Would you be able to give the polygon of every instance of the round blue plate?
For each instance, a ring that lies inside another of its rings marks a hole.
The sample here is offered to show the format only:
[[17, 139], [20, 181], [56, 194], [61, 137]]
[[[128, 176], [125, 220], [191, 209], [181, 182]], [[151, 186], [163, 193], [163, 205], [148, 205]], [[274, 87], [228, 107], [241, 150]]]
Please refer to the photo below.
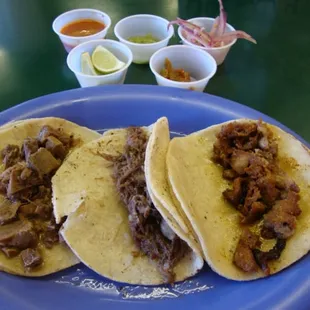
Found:
[[[195, 277], [175, 286], [145, 287], [115, 283], [97, 275], [81, 264], [68, 270], [40, 279], [30, 279], [13, 276], [2, 273], [0, 277], [0, 309], [77, 309], [149, 309], [212, 309], [310, 309], [310, 261], [308, 255], [288, 269], [267, 279], [241, 283], [227, 280], [213, 273], [207, 266]], [[133, 125], [149, 125], [161, 116], [168, 116], [171, 131], [187, 134], [211, 125], [232, 119], [244, 117], [256, 119], [261, 118], [265, 121], [275, 124], [292, 133], [290, 130], [267, 116], [234, 102], [205, 94], [155, 86], [122, 85], [96, 88], [80, 89], [54, 94], [35, 99], [0, 113], [0, 125], [10, 121], [34, 117], [54, 116], [64, 118], [96, 130]]]

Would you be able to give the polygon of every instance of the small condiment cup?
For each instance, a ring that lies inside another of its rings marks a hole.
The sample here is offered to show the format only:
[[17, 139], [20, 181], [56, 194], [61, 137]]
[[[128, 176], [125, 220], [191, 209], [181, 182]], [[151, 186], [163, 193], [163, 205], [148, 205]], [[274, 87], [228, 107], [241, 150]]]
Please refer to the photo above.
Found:
[[[76, 46], [82, 43], [92, 40], [100, 39], [104, 39], [107, 33], [107, 32], [111, 25], [111, 20], [109, 16], [104, 12], [94, 9], [73, 9], [75, 10], [68, 11], [58, 16], [54, 21], [52, 25], [53, 30], [58, 36], [67, 52], [68, 52]], [[81, 20], [82, 19], [91, 19], [103, 23], [105, 26], [105, 28], [99, 32], [92, 35], [78, 37], [65, 35], [61, 33], [63, 27], [75, 21]]]
[[[75, 75], [81, 87], [86, 87], [102, 85], [111, 84], [123, 84], [126, 77], [127, 72], [128, 68], [132, 62], [132, 53], [130, 49], [125, 45], [117, 41], [104, 39], [105, 40], [94, 40], [83, 43], [72, 49], [69, 53], [67, 59], [67, 64], [69, 68]], [[91, 55], [95, 48], [100, 45], [107, 49], [117, 57], [117, 58], [125, 63], [124, 67], [117, 71], [109, 74], [101, 75], [86, 75], [81, 72], [81, 57], [82, 53], [87, 52]]]
[[[173, 27], [168, 28], [169, 21], [159, 16], [153, 15], [143, 14], [138, 15], [133, 15], [125, 18], [121, 20], [115, 25], [114, 32], [119, 41], [127, 45], [131, 50], [133, 54], [133, 62], [137, 64], [144, 64], [149, 62], [151, 56], [158, 50], [168, 45], [169, 41], [174, 33]], [[128, 38], [134, 36], [141, 36], [149, 34], [160, 40], [157, 42], [144, 44], [136, 43], [128, 41]]]
[[[178, 30], [178, 34], [184, 44], [187, 45], [194, 46], [206, 51], [213, 56], [216, 61], [217, 65], [219, 65], [223, 63], [232, 45], [236, 43], [237, 39], [235, 39], [230, 43], [221, 47], [202, 47], [190, 42], [183, 36], [181, 27], [179, 27]], [[194, 18], [187, 20], [190, 22], [204, 28], [205, 30], [209, 32], [210, 31], [215, 20], [214, 18], [204, 17], [197, 17], [199, 18]], [[234, 27], [233, 27], [229, 24], [226, 23], [226, 27], [225, 32], [230, 32], [235, 31]]]
[[[161, 49], [152, 55], [150, 62], [150, 68], [155, 76], [158, 85], [174, 87], [199, 91], [203, 91], [211, 78], [213, 77], [216, 72], [217, 68], [216, 62], [212, 56], [204, 51], [195, 47], [184, 45], [173, 45]], [[173, 68], [181, 68], [190, 73], [190, 75], [193, 80], [190, 82], [179, 82], [170, 80], [162, 76], [160, 73], [164, 67], [166, 57], [171, 61]]]

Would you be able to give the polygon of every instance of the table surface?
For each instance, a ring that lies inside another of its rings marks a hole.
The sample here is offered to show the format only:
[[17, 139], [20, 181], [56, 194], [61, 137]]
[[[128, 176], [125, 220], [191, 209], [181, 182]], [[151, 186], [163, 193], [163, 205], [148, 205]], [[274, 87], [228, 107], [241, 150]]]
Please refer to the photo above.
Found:
[[[216, 74], [206, 88], [206, 92], [233, 100], [256, 109], [277, 119], [310, 141], [310, 123], [307, 116], [310, 111], [310, 80], [307, 75], [310, 67], [310, 39], [306, 17], [310, 9], [310, 0], [224, 0], [224, 5], [228, 15], [228, 22], [238, 29], [246, 31], [258, 41], [257, 46], [244, 40], [239, 40], [233, 47], [223, 65], [219, 66]], [[78, 83], [66, 65], [66, 54], [58, 38], [53, 32], [51, 26], [55, 17], [67, 10], [86, 7], [99, 9], [109, 14], [112, 20], [112, 25], [107, 38], [114, 38], [113, 27], [118, 20], [129, 15], [143, 13], [159, 15], [171, 20], [178, 16], [185, 19], [200, 16], [209, 16], [213, 17], [218, 15], [218, 4], [216, 0], [89, 0], [55, 0], [51, 1], [35, 0], [0, 0], [0, 111], [32, 98], [51, 93], [79, 87]], [[157, 84], [147, 65], [133, 65], [129, 69], [126, 84]], [[176, 35], [169, 44], [179, 43], [179, 39]]]

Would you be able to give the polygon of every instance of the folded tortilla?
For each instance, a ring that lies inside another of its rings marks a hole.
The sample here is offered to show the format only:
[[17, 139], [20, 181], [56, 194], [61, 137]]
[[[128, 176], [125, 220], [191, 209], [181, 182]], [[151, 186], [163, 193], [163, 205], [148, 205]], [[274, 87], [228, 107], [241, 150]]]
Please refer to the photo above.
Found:
[[157, 208], [170, 215], [170, 225], [177, 225], [178, 234], [184, 241], [187, 235], [188, 242], [193, 250], [200, 255], [202, 255], [202, 250], [197, 236], [189, 220], [185, 214], [178, 201], [175, 197], [170, 185], [168, 178], [168, 174], [166, 164], [166, 157], [170, 141], [170, 135], [168, 122], [167, 118], [161, 118], [154, 124], [152, 129], [154, 134], [150, 136], [146, 151], [145, 169], [146, 181], [148, 190]]
[[[112, 164], [98, 154], [118, 155], [123, 153], [126, 140], [126, 129], [117, 129], [108, 132], [101, 138], [81, 147], [72, 154], [53, 178], [54, 212], [56, 219], [60, 219], [64, 215], [68, 216], [61, 233], [67, 243], [84, 264], [99, 274], [113, 280], [133, 284], [156, 285], [164, 282], [162, 277], [155, 264], [148, 259], [145, 255], [141, 255], [132, 238], [128, 218], [128, 212], [121, 201], [112, 176]], [[175, 280], [181, 281], [195, 274], [202, 268], [203, 264], [199, 249], [192, 236], [184, 232], [175, 216], [175, 209], [165, 208], [150, 190], [149, 194], [157, 209], [173, 231], [193, 249], [175, 266], [174, 271], [176, 275]], [[161, 131], [162, 127], [169, 131], [166, 118], [158, 120], [155, 125], [144, 129], [149, 132], [150, 136], [146, 152], [145, 167], [162, 151], [160, 144], [157, 148], [149, 148], [151, 142], [161, 139]], [[162, 169], [162, 163], [153, 165], [153, 170]], [[148, 189], [152, 188], [146, 171], [146, 180]], [[71, 169], [72, 165], [76, 169]]]
[[[167, 165], [169, 180], [173, 190], [185, 213], [192, 224], [202, 247], [206, 261], [214, 271], [226, 278], [240, 281], [257, 279], [266, 276], [263, 272], [246, 273], [236, 267], [233, 262], [233, 257], [241, 232], [239, 212], [224, 200], [222, 193], [231, 184], [221, 176], [223, 169], [212, 160], [213, 146], [216, 140], [216, 136], [224, 124], [215, 125], [206, 129], [181, 138], [174, 138], [170, 143], [167, 155]], [[275, 126], [267, 124], [278, 144], [278, 165], [300, 186], [300, 197], [299, 206], [302, 212], [297, 221], [297, 226], [294, 235], [287, 240], [286, 246], [279, 259], [269, 262], [271, 274], [276, 273], [289, 266], [309, 252], [310, 248], [310, 210], [309, 206], [310, 196], [309, 188], [310, 180], [310, 159], [309, 150], [297, 139]], [[237, 122], [254, 122], [246, 119], [242, 119]]]
[[[28, 137], [37, 137], [40, 130], [44, 125], [49, 125], [54, 128], [61, 128], [64, 132], [74, 135], [74, 139], [78, 142], [75, 146], [76, 148], [101, 136], [100, 134], [85, 127], [82, 127], [76, 124], [60, 118], [50, 117], [45, 118], [37, 118], [14, 122], [0, 127], [0, 150], [2, 150], [7, 144], [13, 144], [21, 146], [24, 140]], [[39, 244], [38, 249], [39, 247], [43, 260], [43, 264], [38, 268], [31, 271], [26, 271], [22, 265], [20, 257], [8, 258], [0, 251], [0, 270], [13, 274], [30, 277], [37, 277], [51, 274], [79, 263], [78, 259], [66, 245], [65, 243], [60, 243], [55, 245], [50, 249], [45, 248], [44, 246]], [[0, 171], [4, 170], [3, 164]], [[0, 197], [1, 201], [4, 197]]]

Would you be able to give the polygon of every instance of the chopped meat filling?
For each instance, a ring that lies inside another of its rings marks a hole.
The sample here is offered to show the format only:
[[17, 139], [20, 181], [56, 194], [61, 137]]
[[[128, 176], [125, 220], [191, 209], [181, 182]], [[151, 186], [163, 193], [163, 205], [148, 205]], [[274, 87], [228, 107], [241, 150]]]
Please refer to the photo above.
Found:
[[252, 209], [252, 205], [256, 202], [261, 198], [261, 194], [259, 189], [254, 181], [249, 181], [247, 184], [245, 199], [244, 198], [242, 212], [245, 216], [249, 215], [250, 212], [251, 214]]
[[28, 221], [19, 220], [9, 224], [0, 226], [0, 247], [4, 246], [16, 247], [20, 249], [25, 249], [29, 247], [35, 246], [38, 240], [36, 235], [33, 229], [33, 225]]
[[22, 148], [23, 157], [28, 161], [29, 156], [32, 154], [33, 154], [38, 151], [39, 147], [39, 142], [37, 139], [33, 138], [26, 138], [24, 141]]
[[9, 144], [1, 151], [1, 155], [5, 169], [6, 169], [12, 166], [18, 162], [20, 157], [20, 151], [18, 146]]
[[7, 257], [7, 258], [11, 258], [17, 256], [20, 252], [20, 250], [16, 248], [12, 247], [2, 247], [1, 250]]
[[42, 127], [38, 136], [38, 141], [42, 144], [44, 145], [48, 139], [50, 137], [54, 137], [58, 139], [63, 144], [66, 149], [68, 149], [72, 146], [73, 140], [73, 136], [66, 133], [61, 129], [60, 128], [56, 129], [55, 129], [48, 125], [46, 125]]
[[30, 155], [27, 162], [28, 167], [32, 169], [38, 173], [40, 175], [47, 175], [54, 171], [58, 169], [61, 163], [45, 148], [39, 148], [38, 151]]
[[64, 159], [67, 153], [67, 149], [63, 143], [59, 140], [53, 136], [51, 136], [47, 138], [45, 146], [48, 151], [50, 151], [53, 156], [55, 156], [55, 158], [58, 158], [62, 160]]
[[0, 225], [2, 225], [6, 224], [15, 220], [17, 213], [18, 210], [21, 204], [22, 203], [17, 202], [13, 202], [13, 204], [10, 200], [6, 199], [0, 204]]
[[241, 223], [243, 224], [247, 224], [252, 223], [256, 221], [261, 218], [262, 215], [266, 212], [267, 208], [267, 207], [264, 203], [259, 201], [256, 201], [252, 203], [249, 209], [250, 210], [242, 211], [247, 214], [241, 219]]
[[231, 168], [239, 175], [243, 175], [245, 172], [245, 170], [249, 165], [251, 157], [251, 154], [247, 152], [240, 150], [235, 150], [231, 155], [230, 162]]
[[24, 265], [26, 269], [32, 269], [42, 264], [42, 258], [40, 254], [37, 249], [28, 248], [28, 249], [23, 250], [21, 253], [21, 257]]
[[257, 179], [256, 183], [260, 191], [261, 197], [263, 202], [267, 205], [271, 207], [274, 204], [276, 200], [280, 198], [280, 190], [276, 187], [276, 183], [273, 177], [263, 177], [263, 178]]
[[44, 260], [38, 250], [38, 245], [40, 241], [46, 248], [52, 248], [54, 244], [59, 242], [58, 232], [62, 224], [56, 225], [52, 211], [52, 202], [51, 179], [61, 164], [73, 144], [73, 136], [68, 135], [59, 129], [54, 129], [49, 126], [43, 126], [37, 137], [29, 137], [24, 140], [21, 149], [15, 145], [7, 145], [1, 152], [2, 159], [5, 169], [0, 175], [0, 193], [5, 197], [0, 204], [0, 251], [8, 258], [14, 257], [20, 255], [21, 261], [25, 269], [30, 270], [34, 268], [38, 268]]
[[43, 183], [43, 179], [39, 177], [35, 171], [33, 171], [26, 167], [26, 162], [22, 161], [4, 171], [0, 176], [0, 183], [1, 193], [8, 197], [9, 199], [14, 200], [19, 199], [23, 196], [26, 196], [26, 191], [30, 195], [35, 190], [37, 186]]
[[268, 261], [275, 260], [279, 258], [286, 245], [286, 240], [282, 239], [277, 239], [277, 241], [274, 247], [270, 250], [266, 252], [264, 252], [258, 249], [253, 249], [253, 253], [256, 261], [257, 263], [267, 276], [270, 274], [270, 270], [268, 265]]
[[20, 206], [19, 210], [19, 214], [24, 216], [25, 217], [30, 218], [34, 216], [35, 214], [36, 206], [31, 202], [27, 204], [25, 204]]
[[235, 179], [238, 175], [233, 169], [226, 169], [224, 170], [223, 171], [223, 178], [228, 179], [226, 180], [231, 180]]
[[236, 207], [238, 207], [241, 201], [244, 200], [244, 196], [246, 195], [246, 180], [240, 177], [233, 179], [233, 189], [228, 189], [223, 192], [224, 197], [231, 203]]
[[299, 194], [293, 192], [289, 192], [286, 199], [276, 201], [276, 202], [272, 209], [266, 214], [264, 216], [263, 226], [270, 231], [273, 231], [274, 235], [278, 238], [287, 239], [293, 235], [296, 227], [296, 221], [297, 223], [296, 216], [300, 215], [301, 211], [298, 205], [299, 198]]
[[147, 190], [144, 171], [144, 165], [145, 153], [148, 137], [142, 128], [135, 127], [128, 128], [125, 150], [123, 154], [118, 157], [113, 157], [106, 155], [102, 155], [108, 160], [113, 161], [114, 172], [113, 173], [117, 189], [121, 199], [128, 211], [129, 215], [129, 223], [133, 240], [142, 253], [157, 263], [158, 268], [166, 282], [174, 282], [175, 275], [173, 270], [175, 266], [189, 250], [188, 245], [172, 232], [168, 231], [161, 215], [152, 203]]
[[250, 231], [249, 229], [245, 228], [243, 231], [238, 243], [237, 246], [234, 256], [234, 261], [235, 265], [246, 272], [252, 272], [256, 271], [260, 268], [259, 267], [256, 261], [252, 250], [259, 246], [259, 237]]
[[53, 217], [49, 222], [46, 223], [46, 225], [43, 230], [43, 237], [42, 239], [44, 244], [46, 248], [52, 248], [55, 243], [61, 242], [60, 240], [60, 236], [58, 233], [59, 230], [65, 220], [65, 218], [62, 219], [61, 223], [57, 224], [56, 223]]
[[285, 246], [285, 240], [291, 237], [295, 231], [298, 217], [302, 210], [298, 207], [299, 198], [299, 187], [277, 164], [278, 145], [270, 129], [262, 121], [256, 122], [232, 122], [222, 127], [213, 146], [213, 160], [223, 166], [223, 177], [232, 182], [232, 188], [224, 191], [223, 196], [229, 203], [241, 213], [240, 224], [245, 225], [253, 224], [258, 221], [262, 221], [260, 237], [267, 239], [276, 239], [276, 245], [273, 249], [266, 253], [259, 250], [259, 245], [249, 245], [246, 241], [254, 237], [247, 231], [242, 233], [235, 252], [234, 261], [235, 265], [246, 272], [254, 272], [259, 267], [267, 274], [269, 274], [268, 260], [278, 259]]

